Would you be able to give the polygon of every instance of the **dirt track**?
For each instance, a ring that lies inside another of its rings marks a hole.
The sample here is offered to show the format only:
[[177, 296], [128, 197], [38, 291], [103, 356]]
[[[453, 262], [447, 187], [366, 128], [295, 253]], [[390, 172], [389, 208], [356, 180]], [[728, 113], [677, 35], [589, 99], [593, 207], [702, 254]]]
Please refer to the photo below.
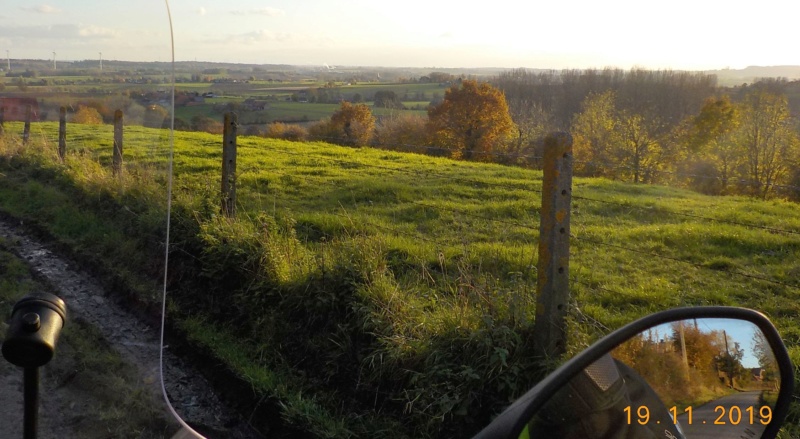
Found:
[[[20, 225], [0, 219], [0, 236], [9, 243], [12, 251], [29, 265], [35, 278], [66, 301], [69, 315], [68, 326], [74, 320], [82, 325], [91, 326], [126, 363], [134, 366], [135, 385], [153, 397], [150, 404], [161, 405], [155, 410], [167, 414], [166, 406], [160, 398], [159, 359], [159, 329], [148, 326], [116, 302], [116, 298], [108, 293], [96, 279], [81, 270], [72, 263], [50, 251], [46, 245], [28, 235]], [[173, 354], [167, 346], [164, 351], [166, 388], [175, 409], [192, 427], [197, 427], [211, 438], [260, 438], [237, 413], [230, 409], [217, 398], [210, 385], [188, 362]], [[75, 349], [59, 345], [55, 359], [43, 369], [40, 424], [40, 437], [102, 437], [91, 434], [70, 436], [64, 436], [65, 427], [87, 417], [98, 416], [92, 412], [92, 398], [102, 400], [102, 395], [89, 395], [71, 388], [70, 371], [51, 374], [47, 374], [46, 368], [60, 369], [59, 361], [70, 362], [69, 354], [58, 355]], [[0, 408], [0, 425], [11, 427], [0, 432], [0, 438], [21, 437], [22, 415], [22, 371], [0, 359]], [[162, 434], [167, 438], [174, 432], [176, 423], [172, 422]], [[82, 408], [90, 412], [81, 413]]]

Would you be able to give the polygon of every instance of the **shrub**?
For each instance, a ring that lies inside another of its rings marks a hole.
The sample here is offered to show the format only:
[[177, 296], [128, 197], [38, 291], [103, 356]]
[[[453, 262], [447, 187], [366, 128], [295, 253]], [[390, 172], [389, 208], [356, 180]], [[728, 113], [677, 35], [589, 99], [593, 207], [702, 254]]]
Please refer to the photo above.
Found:
[[299, 125], [276, 122], [268, 126], [265, 136], [269, 138], [273, 138], [294, 141], [305, 141], [309, 135], [308, 130]]
[[427, 139], [426, 122], [425, 118], [417, 115], [405, 114], [401, 114], [394, 116], [385, 118], [381, 120], [375, 131], [375, 143], [378, 147], [400, 151], [422, 153], [426, 150]]
[[337, 133], [335, 129], [332, 125], [329, 118], [325, 118], [311, 125], [308, 129], [308, 135], [310, 140], [333, 142], [337, 139]]
[[247, 125], [244, 129], [242, 134], [246, 136], [262, 136], [263, 134], [263, 130], [257, 125]]
[[89, 124], [94, 125], [103, 123], [103, 120], [99, 112], [95, 108], [81, 105], [78, 110], [73, 117], [73, 122], [79, 124]]
[[309, 129], [309, 134], [313, 139], [331, 142], [344, 145], [355, 146], [366, 146], [372, 139], [375, 127], [375, 119], [367, 105], [363, 104], [358, 104], [354, 105], [346, 101], [341, 103], [340, 108], [332, 115], [330, 119], [324, 119], [313, 125]]
[[192, 130], [205, 132], [213, 134], [222, 134], [223, 130], [223, 124], [207, 116], [198, 115], [191, 118], [191, 126]]

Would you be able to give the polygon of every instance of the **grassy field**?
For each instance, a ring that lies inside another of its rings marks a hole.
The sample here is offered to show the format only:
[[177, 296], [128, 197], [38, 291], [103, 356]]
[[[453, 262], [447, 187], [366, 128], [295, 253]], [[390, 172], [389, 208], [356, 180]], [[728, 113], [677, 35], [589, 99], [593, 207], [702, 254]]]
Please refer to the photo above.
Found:
[[[239, 138], [237, 221], [219, 216], [220, 137], [199, 133], [176, 133], [172, 288], [187, 337], [213, 352], [261, 393], [287, 399], [286, 422], [305, 425], [318, 437], [374, 436], [380, 430], [392, 437], [465, 436], [476, 431], [512, 398], [531, 386], [547, 365], [530, 357], [535, 294], [541, 176], [540, 171], [456, 161], [368, 148], [353, 149], [321, 143], [297, 143], [247, 137]], [[579, 178], [573, 182], [570, 328], [569, 355], [581, 350], [600, 335], [645, 314], [673, 307], [714, 304], [753, 307], [771, 316], [787, 343], [795, 363], [800, 359], [800, 281], [800, 209], [797, 204], [732, 197], [709, 197], [679, 189]], [[67, 165], [52, 163], [55, 124], [37, 124], [36, 145], [23, 150], [14, 136], [3, 140], [1, 207], [13, 215], [40, 223], [58, 238], [101, 258], [107, 269], [151, 273], [154, 242], [147, 239], [159, 235], [159, 173], [142, 164], [157, 159], [152, 142], [126, 142], [126, 177], [117, 182], [101, 167], [109, 161], [109, 127], [76, 127]], [[98, 214], [92, 221], [122, 221], [120, 231], [87, 225], [61, 203]], [[129, 240], [132, 254], [110, 255], [108, 240]], [[164, 139], [163, 133], [136, 128], [139, 138]], [[10, 133], [21, 131], [17, 124], [5, 124]]]

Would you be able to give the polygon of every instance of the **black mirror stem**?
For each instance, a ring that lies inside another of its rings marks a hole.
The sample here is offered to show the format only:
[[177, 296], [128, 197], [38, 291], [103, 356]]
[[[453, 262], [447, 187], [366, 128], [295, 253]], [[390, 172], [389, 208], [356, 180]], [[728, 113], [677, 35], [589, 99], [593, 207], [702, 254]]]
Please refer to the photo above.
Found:
[[24, 421], [23, 439], [36, 439], [37, 435], [38, 411], [39, 367], [26, 367], [24, 370]]

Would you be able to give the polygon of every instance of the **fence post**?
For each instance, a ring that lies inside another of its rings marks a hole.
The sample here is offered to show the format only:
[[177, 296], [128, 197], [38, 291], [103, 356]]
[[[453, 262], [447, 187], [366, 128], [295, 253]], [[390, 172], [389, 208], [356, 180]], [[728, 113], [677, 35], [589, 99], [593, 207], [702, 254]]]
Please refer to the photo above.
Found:
[[5, 107], [0, 107], [0, 135], [3, 135], [4, 133], [4, 119]]
[[568, 133], [559, 132], [549, 135], [545, 140], [544, 161], [538, 268], [536, 316], [534, 326], [534, 343], [535, 355], [541, 358], [552, 358], [562, 355], [566, 350], [566, 318], [569, 301], [569, 247], [572, 173], [573, 169], [572, 138]]
[[65, 159], [66, 147], [66, 108], [62, 105], [59, 110], [59, 126], [58, 149], [58, 155], [61, 162], [63, 163]]
[[121, 175], [123, 160], [123, 112], [119, 109], [114, 112], [114, 140], [113, 149], [112, 170], [114, 175]]
[[225, 215], [232, 218], [236, 215], [236, 174], [237, 138], [238, 118], [235, 113], [229, 112], [224, 114], [223, 141], [222, 185], [222, 210]]
[[30, 136], [31, 121], [32, 115], [32, 106], [27, 104], [26, 109], [23, 136], [23, 144], [27, 144]]

